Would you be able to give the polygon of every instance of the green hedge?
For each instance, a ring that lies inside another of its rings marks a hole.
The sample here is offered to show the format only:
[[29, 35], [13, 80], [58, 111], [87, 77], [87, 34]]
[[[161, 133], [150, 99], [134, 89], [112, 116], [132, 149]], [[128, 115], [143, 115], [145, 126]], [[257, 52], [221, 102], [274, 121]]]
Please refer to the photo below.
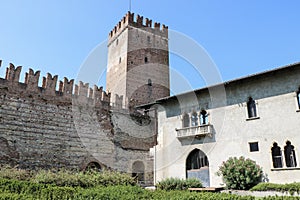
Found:
[[161, 181], [155, 186], [159, 189], [168, 191], [173, 190], [185, 190], [189, 188], [200, 188], [202, 187], [202, 183], [197, 179], [193, 178], [184, 180], [185, 179], [173, 178], [168, 178], [166, 179]]
[[100, 173], [95, 171], [81, 172], [72, 171], [61, 169], [63, 170], [57, 171], [44, 170], [36, 171], [29, 171], [15, 168], [3, 167], [0, 170], [0, 178], [5, 178], [13, 180], [25, 180], [30, 181], [35, 183], [54, 184], [58, 186], [65, 186], [76, 187], [78, 186], [87, 188], [88, 187], [94, 187], [100, 185], [106, 186], [113, 185], [135, 185], [137, 184], [135, 179], [127, 174], [113, 171], [104, 171]]
[[108, 187], [100, 186], [91, 188], [71, 187], [63, 187], [47, 184], [34, 183], [27, 181], [19, 181], [15, 180], [1, 179], [0, 182], [0, 200], [9, 199], [58, 199], [62, 200], [67, 199], [85, 200], [90, 199], [115, 199], [117, 200], [122, 199], [126, 200], [145, 199], [181, 199], [242, 199], [254, 199], [254, 197], [246, 196], [248, 197], [242, 197], [235, 195], [219, 193], [206, 193], [204, 192], [198, 193], [186, 191], [167, 191], [161, 190], [153, 191], [149, 191], [137, 186], [127, 186], [123, 185], [113, 186], [106, 186]]
[[300, 194], [300, 183], [294, 183], [284, 184], [266, 183], [260, 183], [249, 190], [254, 191], [273, 191], [284, 192], [288, 192], [292, 194], [296, 193]]
[[[149, 191], [137, 186], [125, 186], [127, 185], [109, 186], [105, 187], [101, 186], [90, 188], [59, 186], [48, 184], [34, 183], [27, 181], [21, 181], [4, 179], [0, 179], [0, 200], [34, 200], [38, 199], [43, 200], [51, 199], [68, 200], [92, 200], [103, 199], [120, 200], [118, 199], [127, 200], [133, 200], [140, 199], [149, 200], [147, 199], [160, 200], [168, 199], [177, 200], [191, 200], [202, 199], [213, 200], [217, 199], [232, 200], [254, 200], [256, 197], [246, 196], [240, 196], [231, 194], [221, 193], [198, 192], [180, 191], [181, 190], [167, 191], [163, 190]], [[298, 197], [264, 197], [263, 199], [281, 199], [285, 200], [292, 199], [298, 199]]]

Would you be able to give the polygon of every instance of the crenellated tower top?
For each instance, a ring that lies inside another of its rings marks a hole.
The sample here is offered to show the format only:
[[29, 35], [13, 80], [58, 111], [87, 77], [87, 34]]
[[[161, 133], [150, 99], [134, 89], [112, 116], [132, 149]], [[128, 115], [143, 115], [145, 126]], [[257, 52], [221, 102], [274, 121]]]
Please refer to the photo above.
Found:
[[160, 34], [163, 36], [167, 37], [168, 35], [168, 26], [161, 24], [157, 22], [152, 23], [152, 20], [147, 18], [145, 18], [145, 21], [143, 16], [137, 15], [135, 19], [134, 18], [134, 13], [132, 13], [128, 11], [128, 12], [118, 23], [110, 32], [109, 35], [109, 43], [114, 40], [116, 36], [120, 34], [128, 25], [131, 26], [138, 28], [146, 28], [151, 29], [157, 33], [155, 34]]

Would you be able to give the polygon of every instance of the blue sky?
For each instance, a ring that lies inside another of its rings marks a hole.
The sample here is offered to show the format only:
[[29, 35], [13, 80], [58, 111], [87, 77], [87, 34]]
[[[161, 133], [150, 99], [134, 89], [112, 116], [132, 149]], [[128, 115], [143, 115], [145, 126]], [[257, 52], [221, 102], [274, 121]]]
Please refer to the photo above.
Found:
[[[159, 0], [132, 0], [132, 12], [136, 13], [165, 24], [171, 29], [184, 34], [192, 38], [207, 51], [215, 63], [224, 81], [255, 73], [300, 61], [300, 28], [299, 24], [300, 18], [300, 1], [290, 1], [286, 2], [274, 0], [266, 0], [262, 1], [256, 0], [248, 1], [226, 0], [222, 1], [214, 0], [165, 1]], [[0, 77], [4, 76], [6, 66], [11, 62], [17, 66], [23, 65], [21, 80], [29, 67], [41, 71], [42, 76], [48, 72], [59, 75], [59, 80], [65, 76], [69, 78], [76, 78], [79, 68], [92, 50], [100, 43], [106, 40], [110, 31], [129, 9], [129, 0], [98, 0], [76, 1], [66, 0], [62, 1], [54, 0], [49, 1], [27, 0], [0, 0], [0, 58], [3, 62], [0, 71]], [[171, 67], [190, 80], [192, 88], [205, 87], [205, 83], [190, 70], [185, 70], [192, 67], [188, 63], [171, 55]]]

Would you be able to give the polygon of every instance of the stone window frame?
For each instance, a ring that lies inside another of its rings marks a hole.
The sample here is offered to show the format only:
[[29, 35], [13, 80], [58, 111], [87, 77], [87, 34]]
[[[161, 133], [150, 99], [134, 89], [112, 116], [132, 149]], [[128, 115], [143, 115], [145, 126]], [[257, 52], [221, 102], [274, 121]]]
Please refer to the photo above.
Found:
[[[290, 141], [291, 140], [287, 140], [283, 150], [284, 154], [285, 164], [287, 168], [293, 167], [297, 167], [297, 158], [295, 148]], [[292, 149], [288, 149], [289, 146]], [[290, 153], [288, 152], [289, 150], [290, 152]]]
[[274, 169], [279, 168], [283, 168], [284, 163], [283, 160], [282, 150], [280, 146], [279, 146], [277, 142], [273, 142], [273, 144], [271, 148], [272, 168]]
[[[294, 156], [296, 163], [296, 165], [292, 166], [287, 166], [287, 163], [285, 153], [285, 149], [284, 149], [287, 145], [288, 142], [292, 143], [289, 141], [291, 140], [286, 140], [285, 144], [283, 149], [281, 149], [277, 142], [274, 142], [273, 141], [273, 146], [272, 146], [270, 154], [271, 156], [271, 171], [277, 171], [294, 170], [300, 170], [299, 164], [297, 162], [298, 160], [297, 151], [298, 150], [294, 149]], [[272, 148], [273, 148], [275, 143], [276, 143], [279, 148], [280, 152], [281, 166], [275, 167], [274, 165], [272, 152]]]
[[[257, 141], [251, 141], [253, 142], [248, 142], [249, 146], [249, 152], [253, 153], [254, 152], [259, 152], [259, 142]], [[253, 146], [253, 145], [257, 145], [257, 149]]]
[[[258, 119], [260, 119], [259, 114], [258, 103], [259, 102], [252, 97], [253, 96], [249, 96], [245, 104], [245, 105], [246, 121]], [[251, 99], [254, 103], [255, 109], [255, 116], [250, 116], [249, 109], [249, 105]]]

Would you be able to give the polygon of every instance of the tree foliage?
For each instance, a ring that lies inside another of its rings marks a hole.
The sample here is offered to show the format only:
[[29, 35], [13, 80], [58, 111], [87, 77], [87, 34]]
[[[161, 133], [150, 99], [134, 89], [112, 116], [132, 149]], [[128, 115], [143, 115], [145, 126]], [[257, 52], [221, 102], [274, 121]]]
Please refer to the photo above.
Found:
[[262, 172], [262, 168], [258, 165], [257, 166], [256, 162], [250, 159], [246, 159], [242, 156], [238, 158], [236, 157], [230, 157], [227, 161], [222, 163], [222, 164], [219, 168], [217, 175], [222, 176], [227, 188], [230, 189], [240, 189], [245, 190], [249, 189], [254, 186], [260, 182], [263, 174]]

